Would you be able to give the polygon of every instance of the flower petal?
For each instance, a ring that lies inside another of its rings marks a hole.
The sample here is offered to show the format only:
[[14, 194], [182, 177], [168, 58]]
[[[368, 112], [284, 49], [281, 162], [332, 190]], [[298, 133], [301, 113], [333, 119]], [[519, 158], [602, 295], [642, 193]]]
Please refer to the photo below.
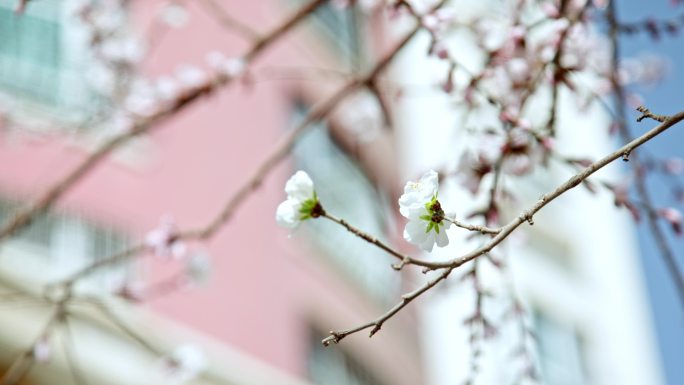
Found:
[[431, 232], [426, 233], [426, 239], [422, 242], [419, 245], [419, 247], [428, 252], [431, 252], [434, 246], [436, 233], [433, 231], [429, 231]]
[[441, 247], [445, 247], [449, 244], [449, 240], [446, 232], [446, 228], [442, 228], [439, 233], [436, 234], [436, 242], [437, 246]]
[[424, 174], [421, 178], [419, 183], [424, 187], [425, 191], [430, 198], [436, 194], [438, 190], [438, 174], [435, 170], [430, 170]]
[[423, 206], [427, 203], [437, 194], [438, 188], [438, 175], [434, 170], [430, 170], [421, 177], [420, 181], [416, 182], [407, 182], [404, 188], [404, 192], [399, 199], [400, 212], [404, 217], [409, 217], [411, 210], [418, 207]]
[[411, 243], [418, 245], [423, 242], [424, 242], [428, 235], [428, 232], [426, 232], [427, 222], [421, 220], [419, 221], [409, 221], [406, 225], [404, 231], [404, 239]]
[[300, 216], [299, 209], [300, 203], [292, 199], [288, 199], [279, 205], [276, 211], [276, 220], [279, 225], [286, 228], [294, 228], [298, 226], [300, 222], [299, 217]]
[[309, 176], [306, 172], [300, 170], [295, 173], [287, 182], [285, 186], [285, 191], [289, 197], [299, 201], [304, 201], [310, 199], [314, 197], [314, 187], [313, 182]]

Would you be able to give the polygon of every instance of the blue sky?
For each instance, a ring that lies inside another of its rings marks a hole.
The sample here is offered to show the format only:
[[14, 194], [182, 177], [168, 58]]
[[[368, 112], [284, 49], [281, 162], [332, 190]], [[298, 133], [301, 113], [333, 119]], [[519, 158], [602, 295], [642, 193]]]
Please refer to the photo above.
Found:
[[[678, 299], [675, 287], [667, 272], [646, 225], [642, 223], [637, 227], [642, 253], [642, 262], [649, 289], [649, 293], [664, 369], [668, 384], [675, 385], [684, 384], [684, 310]], [[623, 36], [621, 42], [624, 57], [653, 53], [664, 56], [671, 63], [670, 72], [659, 84], [654, 87], [635, 89], [643, 98], [644, 104], [657, 114], [669, 114], [684, 110], [684, 29], [676, 37], [664, 36], [656, 42], [643, 33], [630, 36]], [[649, 17], [657, 19], [677, 19], [684, 23], [684, 5], [674, 6], [670, 0], [645, 1], [641, 0], [617, 0], [618, 18], [624, 22], [643, 20]], [[657, 154], [660, 159], [673, 156], [684, 158], [684, 125], [680, 124], [649, 143], [644, 151], [649, 155]], [[670, 205], [683, 210], [682, 205], [676, 203], [665, 180], [657, 176], [650, 176], [648, 186], [655, 200], [663, 205]], [[670, 229], [664, 226], [670, 245], [675, 252], [681, 268], [684, 268], [684, 239], [672, 236]], [[632, 119], [632, 133], [639, 134], [652, 127], [652, 122], [637, 123]], [[630, 118], [635, 118], [639, 115], [635, 110]]]

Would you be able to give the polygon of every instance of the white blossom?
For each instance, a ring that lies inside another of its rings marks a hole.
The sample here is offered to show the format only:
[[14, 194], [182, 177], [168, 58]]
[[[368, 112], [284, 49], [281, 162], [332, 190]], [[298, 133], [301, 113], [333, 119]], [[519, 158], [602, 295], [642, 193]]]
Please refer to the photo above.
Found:
[[203, 351], [193, 345], [186, 344], [176, 347], [172, 353], [164, 359], [166, 370], [172, 383], [177, 384], [182, 384], [190, 381], [198, 377], [207, 366], [206, 357]]
[[186, 25], [188, 21], [189, 17], [188, 13], [186, 9], [182, 4], [174, 3], [168, 3], [160, 10], [159, 15], [160, 20], [167, 25], [173, 28], [180, 28]]
[[188, 65], [184, 65], [179, 68], [177, 72], [177, 78], [182, 85], [187, 88], [196, 88], [201, 86], [208, 78], [206, 73], [200, 69], [196, 67]]
[[191, 281], [191, 282], [199, 284], [207, 282], [212, 270], [212, 265], [208, 255], [201, 253], [195, 253], [185, 262], [185, 271], [186, 275]]
[[440, 248], [448, 245], [449, 241], [446, 231], [452, 223], [444, 219], [445, 215], [440, 203], [437, 199], [438, 189], [438, 173], [431, 169], [417, 182], [407, 182], [404, 189], [404, 193], [399, 199], [400, 213], [409, 220], [405, 227], [403, 235], [408, 242], [415, 244], [426, 251], [431, 252], [435, 242]]
[[237, 77], [243, 74], [247, 67], [246, 61], [240, 57], [226, 57], [221, 51], [211, 51], [206, 57], [207, 62], [212, 69], [217, 72], [231, 78]]
[[320, 207], [314, 188], [313, 182], [307, 173], [300, 170], [295, 173], [287, 182], [285, 186], [285, 191], [287, 195], [287, 199], [278, 206], [276, 213], [276, 221], [280, 226], [288, 228], [296, 228], [302, 221], [312, 217], [312, 210], [317, 207]]

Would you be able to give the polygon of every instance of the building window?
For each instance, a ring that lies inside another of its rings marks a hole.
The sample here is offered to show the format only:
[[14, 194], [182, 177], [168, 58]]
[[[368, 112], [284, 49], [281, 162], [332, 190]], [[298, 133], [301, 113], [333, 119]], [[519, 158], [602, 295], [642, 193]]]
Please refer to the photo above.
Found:
[[[384, 240], [386, 233], [386, 205], [381, 196], [354, 161], [334, 143], [324, 123], [319, 123], [299, 138], [292, 152], [296, 168], [306, 171], [314, 181], [317, 193], [325, 209], [364, 231]], [[399, 274], [389, 266], [395, 261], [383, 251], [348, 232], [337, 224], [322, 219], [308, 221], [302, 230], [308, 233], [305, 238], [346, 272], [348, 276], [362, 286], [373, 297], [385, 303], [394, 300], [399, 289]], [[300, 105], [295, 109], [296, 121], [302, 120], [306, 109]]]
[[[30, 226], [9, 241], [7, 247], [2, 250], [2, 266], [30, 271], [32, 280], [39, 284], [62, 279], [96, 260], [124, 250], [128, 245], [128, 239], [123, 233], [111, 227], [96, 224], [73, 215], [50, 212], [37, 215]], [[130, 273], [130, 265], [122, 264], [100, 270], [85, 280], [87, 285], [108, 290], [123, 282]], [[16, 203], [5, 200], [0, 200], [0, 223], [6, 223], [20, 206]]]
[[328, 2], [317, 8], [313, 14], [314, 23], [323, 31], [325, 38], [331, 41], [336, 51], [342, 53], [343, 56], [351, 58], [357, 58], [360, 54], [359, 23], [358, 22], [361, 16], [356, 6], [351, 5], [343, 8], [337, 8]]
[[58, 1], [31, 1], [22, 15], [14, 12], [15, 1], [0, 1], [0, 73], [0, 92], [10, 96], [10, 100], [15, 101], [19, 100], [21, 108], [30, 112], [25, 114], [30, 116], [36, 111], [46, 114], [48, 118], [60, 118], [67, 121], [74, 116], [82, 116], [85, 109], [94, 107], [93, 97], [84, 75], [89, 68], [88, 41], [87, 30], [80, 20], [74, 13], [74, 0], [62, 0]]
[[382, 385], [369, 371], [341, 349], [337, 347], [333, 348], [326, 348], [321, 344], [322, 334], [317, 333], [312, 331], [309, 346], [307, 361], [309, 378], [313, 384], [320, 385]]
[[534, 310], [534, 330], [536, 335], [540, 368], [544, 385], [570, 385], [587, 384], [582, 338], [575, 328], [561, 323], [538, 310]]

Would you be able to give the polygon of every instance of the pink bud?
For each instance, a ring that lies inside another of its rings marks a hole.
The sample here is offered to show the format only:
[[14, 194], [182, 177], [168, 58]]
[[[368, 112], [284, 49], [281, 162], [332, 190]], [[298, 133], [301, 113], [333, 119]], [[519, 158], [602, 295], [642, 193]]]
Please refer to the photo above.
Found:
[[542, 146], [548, 151], [552, 151], [555, 149], [556, 143], [554, 138], [550, 137], [544, 137], [541, 142]]
[[558, 9], [555, 5], [550, 2], [543, 2], [541, 6], [542, 7], [542, 11], [547, 17], [555, 19], [559, 17], [560, 13]]
[[440, 23], [439, 19], [433, 14], [427, 14], [429, 15], [424, 15], [421, 20], [422, 25], [427, 29], [432, 32], [436, 32], [439, 27]]
[[432, 53], [436, 55], [439, 58], [445, 60], [443, 59], [448, 59], [449, 55], [448, 49], [447, 48], [443, 41], [439, 40], [434, 43], [432, 47]]
[[682, 221], [682, 215], [680, 211], [676, 209], [671, 207], [666, 208], [658, 209], [657, 214], [667, 221], [671, 226], [674, 232], [679, 236], [683, 236]]
[[592, 2], [595, 7], [601, 9], [606, 9], [610, 1], [611, 0], [593, 0]]
[[32, 355], [36, 362], [41, 363], [45, 363], [49, 361], [51, 357], [51, 347], [47, 336], [42, 336], [34, 345], [32, 351]]
[[340, 9], [344, 9], [350, 6], [351, 5], [351, 1], [349, 0], [332, 0], [331, 3], [335, 8]]
[[669, 158], [665, 160], [663, 164], [663, 168], [665, 172], [671, 175], [681, 175], [684, 171], [684, 162], [681, 158], [673, 157], [674, 158]]

